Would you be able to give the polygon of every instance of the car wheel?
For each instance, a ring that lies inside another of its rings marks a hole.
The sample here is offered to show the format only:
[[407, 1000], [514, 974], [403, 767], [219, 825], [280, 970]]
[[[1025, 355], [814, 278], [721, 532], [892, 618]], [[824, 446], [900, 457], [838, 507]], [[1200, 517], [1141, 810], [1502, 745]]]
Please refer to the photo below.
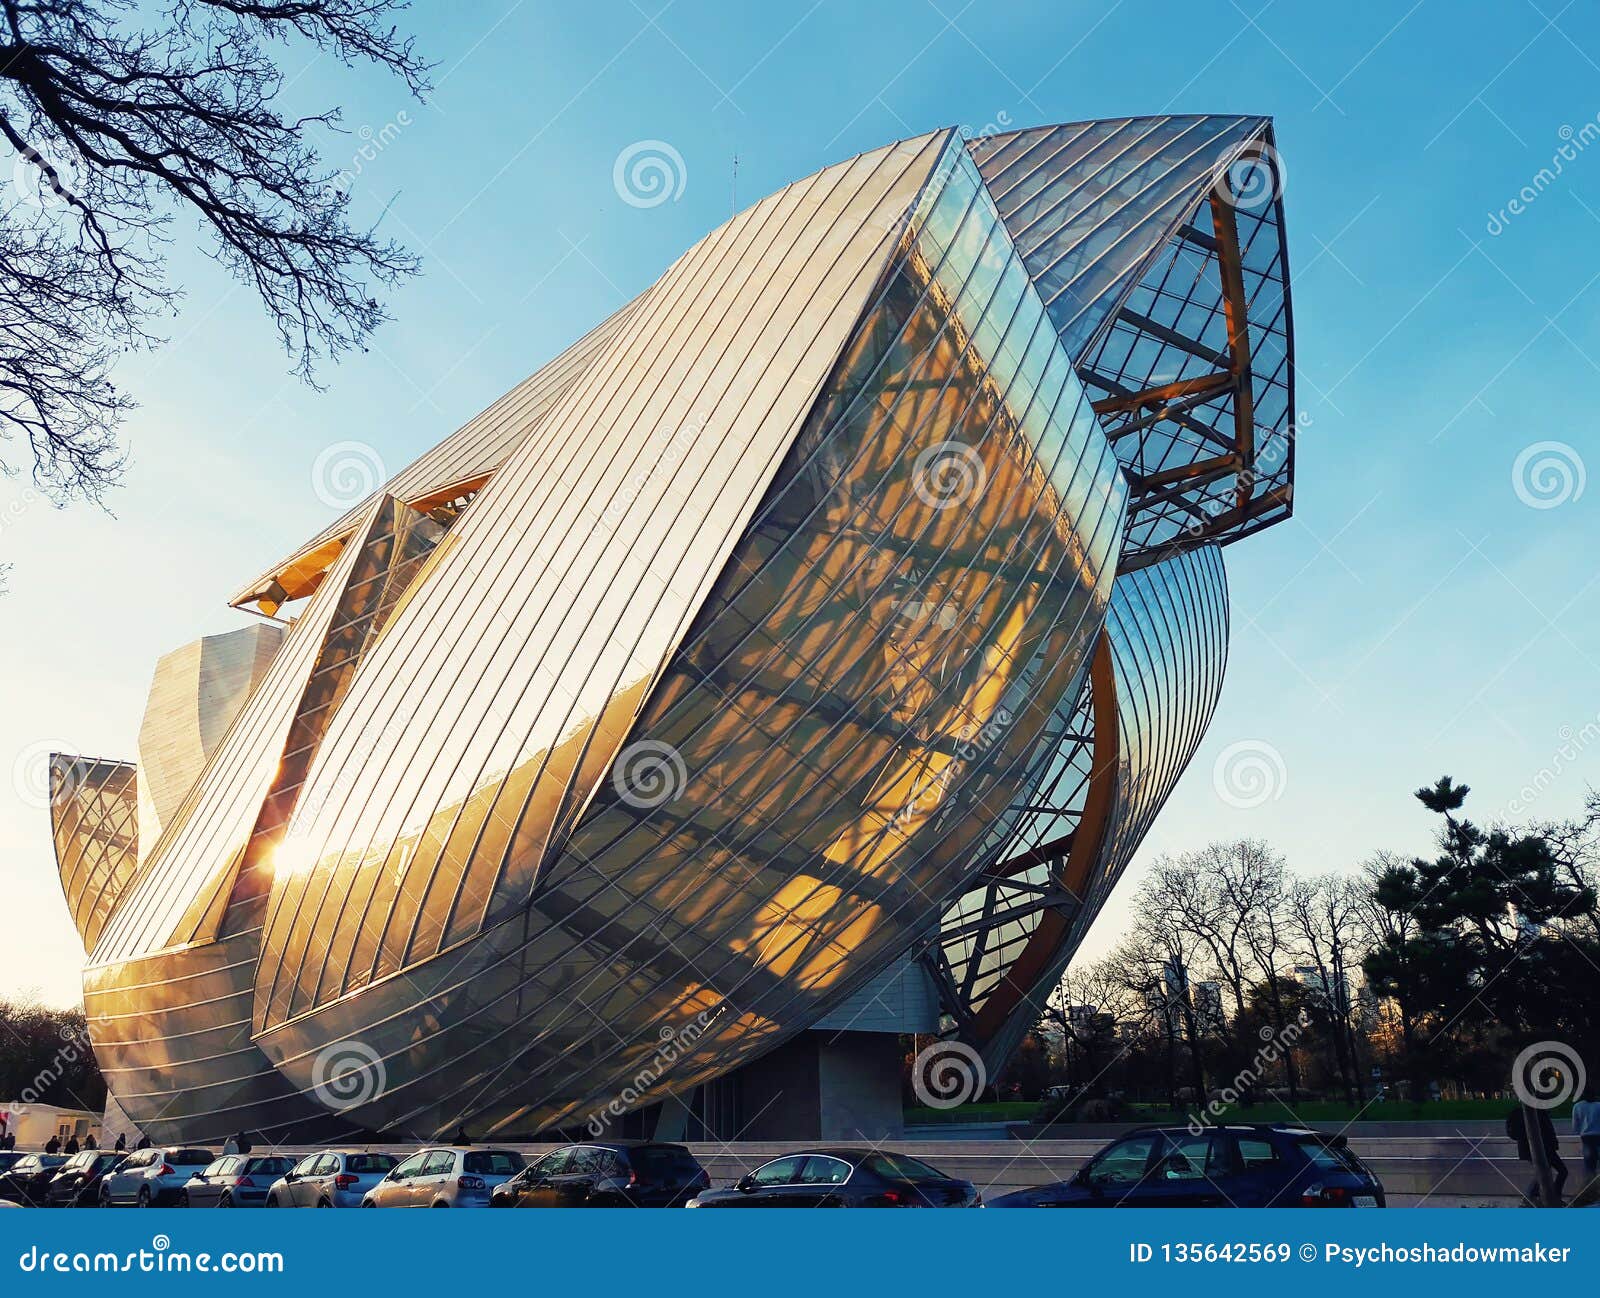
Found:
[[99, 1195], [99, 1206], [105, 1208], [109, 1208], [113, 1206], [110, 1191], [108, 1186], [102, 1186]]
[[443, 1201], [438, 1201], [431, 1205], [434, 1208], [449, 1208], [450, 1204]]
[[325, 1197], [319, 1200], [316, 1206], [320, 1208], [330, 1209], [334, 1207], [333, 1203]]
[[188, 1191], [181, 1188], [177, 1197], [176, 1206], [186, 1208], [191, 1207]]
[[152, 1207], [152, 1198], [150, 1190], [148, 1186], [139, 1188], [137, 1199], [137, 1206], [141, 1208], [148, 1208]]
[[234, 1208], [235, 1204], [230, 1192], [225, 1192], [220, 1198], [218, 1203], [218, 1207], [225, 1208]]
[[374, 1202], [370, 1200], [364, 1199], [361, 1205], [364, 1208], [376, 1208], [378, 1205]]
[[277, 1198], [274, 1194], [269, 1194], [265, 1202], [265, 1207], [270, 1208], [276, 1208], [280, 1206]]

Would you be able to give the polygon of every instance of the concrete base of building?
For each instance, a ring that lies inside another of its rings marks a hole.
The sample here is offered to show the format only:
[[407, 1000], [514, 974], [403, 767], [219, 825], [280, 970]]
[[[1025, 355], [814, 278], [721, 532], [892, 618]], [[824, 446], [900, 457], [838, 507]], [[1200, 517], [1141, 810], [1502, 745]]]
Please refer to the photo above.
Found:
[[902, 1139], [901, 1051], [897, 1034], [873, 1032], [809, 1032], [805, 1033], [715, 1083], [700, 1088], [682, 1104], [670, 1101], [663, 1105], [653, 1133], [656, 1139], [728, 1141], [801, 1141], [848, 1144]]

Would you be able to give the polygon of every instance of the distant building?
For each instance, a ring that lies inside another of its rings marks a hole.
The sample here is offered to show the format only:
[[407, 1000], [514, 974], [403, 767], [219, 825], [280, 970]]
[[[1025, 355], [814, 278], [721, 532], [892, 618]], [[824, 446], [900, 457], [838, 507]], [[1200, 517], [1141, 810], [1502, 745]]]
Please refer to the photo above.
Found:
[[75, 1137], [81, 1144], [91, 1133], [100, 1143], [103, 1128], [101, 1116], [91, 1111], [43, 1104], [0, 1101], [0, 1134], [14, 1135], [18, 1149], [40, 1149], [54, 1136], [64, 1142]]

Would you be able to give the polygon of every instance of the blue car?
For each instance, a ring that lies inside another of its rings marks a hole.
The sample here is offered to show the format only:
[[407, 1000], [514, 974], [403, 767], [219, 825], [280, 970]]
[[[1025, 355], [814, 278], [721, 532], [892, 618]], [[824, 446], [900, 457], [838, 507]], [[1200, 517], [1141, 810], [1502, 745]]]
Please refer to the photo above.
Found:
[[1349, 1148], [1344, 1137], [1283, 1125], [1241, 1125], [1191, 1130], [1187, 1128], [1145, 1128], [1130, 1132], [1101, 1150], [1069, 1181], [1030, 1188], [990, 1200], [989, 1207], [1385, 1207], [1381, 1182]]

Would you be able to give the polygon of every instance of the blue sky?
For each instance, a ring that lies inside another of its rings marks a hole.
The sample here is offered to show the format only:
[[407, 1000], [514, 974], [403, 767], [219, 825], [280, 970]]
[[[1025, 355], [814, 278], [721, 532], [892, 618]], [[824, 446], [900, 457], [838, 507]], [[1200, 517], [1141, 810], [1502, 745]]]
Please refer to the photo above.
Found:
[[[52, 509], [19, 480], [0, 483], [0, 559], [15, 565], [0, 610], [0, 844], [10, 937], [0, 944], [0, 992], [75, 1002], [81, 953], [61, 899], [27, 756], [46, 743], [89, 754], [130, 758], [150, 672], [160, 652], [243, 621], [224, 601], [239, 583], [333, 517], [311, 480], [318, 455], [342, 440], [370, 444], [392, 473], [638, 291], [733, 209], [846, 155], [943, 125], [1012, 126], [1164, 111], [1272, 114], [1283, 158], [1301, 409], [1295, 519], [1229, 549], [1234, 645], [1222, 702], [1207, 740], [1088, 943], [1091, 954], [1112, 941], [1143, 861], [1223, 836], [1263, 836], [1303, 871], [1349, 868], [1376, 850], [1424, 851], [1432, 825], [1408, 791], [1446, 772], [1475, 786], [1468, 810], [1506, 815], [1524, 784], [1540, 786], [1528, 815], [1570, 816], [1600, 776], [1600, 481], [1590, 395], [1600, 377], [1600, 22], [1585, 4], [1529, 3], [1161, 3], [804, 2], [792, 5], [476, 0], [411, 14], [421, 45], [439, 64], [433, 98], [419, 106], [392, 80], [293, 49], [284, 57], [296, 109], [342, 105], [351, 134], [326, 141], [324, 156], [352, 172], [357, 211], [422, 254], [425, 273], [391, 298], [394, 322], [313, 391], [295, 382], [256, 302], [180, 239], [172, 271], [190, 291], [164, 350], [127, 359], [119, 377], [143, 404], [126, 425], [133, 461], [109, 508]], [[639, 140], [665, 140], [683, 159], [681, 193], [649, 209], [620, 202], [611, 173], [620, 153]], [[1266, 753], [1266, 799], [1218, 794], [1239, 745]], [[1565, 143], [1560, 175], [1536, 179]]]

